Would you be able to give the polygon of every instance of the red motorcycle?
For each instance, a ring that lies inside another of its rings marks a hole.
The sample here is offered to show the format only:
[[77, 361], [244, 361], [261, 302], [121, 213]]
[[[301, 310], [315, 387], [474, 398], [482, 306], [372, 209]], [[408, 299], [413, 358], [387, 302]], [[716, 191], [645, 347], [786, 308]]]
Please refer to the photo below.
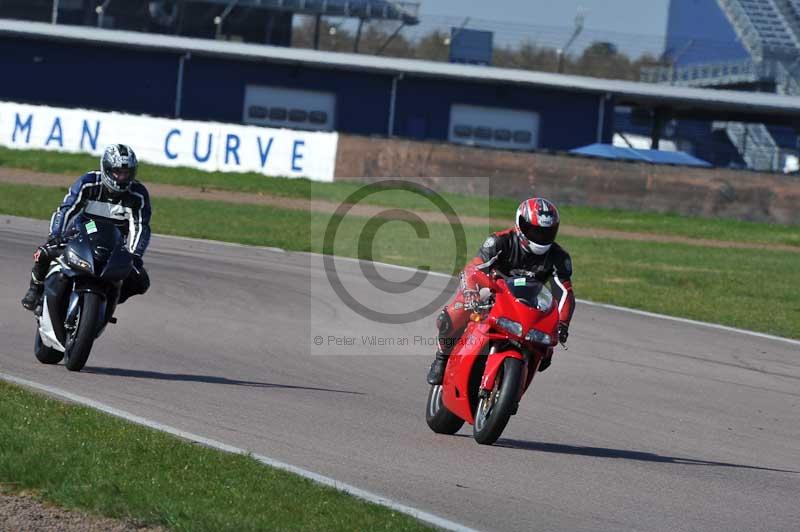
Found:
[[466, 422], [473, 425], [473, 436], [478, 443], [490, 445], [497, 441], [512, 415], [516, 414], [520, 399], [529, 387], [543, 360], [552, 356], [554, 347], [558, 341], [558, 311], [551, 292], [528, 271], [512, 270], [510, 278], [498, 273], [494, 273], [494, 288], [482, 289], [480, 297], [471, 306], [470, 321], [448, 360], [442, 385], [431, 386], [427, 402], [426, 421], [434, 433], [455, 434]]

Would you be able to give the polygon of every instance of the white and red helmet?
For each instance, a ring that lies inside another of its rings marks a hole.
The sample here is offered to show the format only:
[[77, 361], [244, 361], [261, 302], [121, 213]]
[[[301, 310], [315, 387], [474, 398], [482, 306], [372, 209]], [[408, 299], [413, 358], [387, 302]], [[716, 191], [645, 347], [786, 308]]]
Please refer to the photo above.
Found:
[[538, 255], [546, 253], [550, 248], [556, 237], [558, 231], [560, 220], [557, 208], [551, 201], [541, 198], [532, 198], [522, 202], [516, 211], [516, 231], [522, 245], [531, 252]]

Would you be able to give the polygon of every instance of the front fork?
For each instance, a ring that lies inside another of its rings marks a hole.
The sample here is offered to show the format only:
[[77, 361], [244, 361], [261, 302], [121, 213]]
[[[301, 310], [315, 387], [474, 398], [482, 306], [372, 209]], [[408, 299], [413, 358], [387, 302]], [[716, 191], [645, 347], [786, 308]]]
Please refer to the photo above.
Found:
[[[534, 377], [542, 360], [548, 353], [531, 352], [523, 354], [515, 349], [505, 349], [500, 351], [497, 346], [493, 344], [487, 357], [487, 361], [481, 381], [479, 392], [479, 397], [484, 398], [489, 397], [494, 389], [498, 373], [506, 358], [515, 358], [523, 361], [522, 370], [524, 373], [521, 380], [523, 384], [518, 393], [517, 401], [519, 401], [524, 393], [528, 388]], [[552, 351], [551, 347], [548, 351]]]
[[116, 308], [122, 282], [116, 282], [113, 286], [107, 293], [91, 285], [85, 286], [79, 286], [78, 283], [73, 283], [73, 288], [70, 295], [70, 299], [65, 321], [67, 332], [68, 334], [73, 331], [79, 325], [77, 321], [81, 298], [84, 293], [93, 292], [101, 296], [101, 303], [95, 337], [99, 337], [104, 331], [106, 326], [109, 322], [117, 322], [112, 316]]
[[515, 349], [507, 349], [499, 350], [497, 345], [493, 345], [489, 352], [481, 381], [479, 393], [481, 397], [487, 396], [494, 388], [497, 375], [506, 358], [515, 358], [523, 361], [523, 368], [526, 368], [528, 364], [525, 356]]

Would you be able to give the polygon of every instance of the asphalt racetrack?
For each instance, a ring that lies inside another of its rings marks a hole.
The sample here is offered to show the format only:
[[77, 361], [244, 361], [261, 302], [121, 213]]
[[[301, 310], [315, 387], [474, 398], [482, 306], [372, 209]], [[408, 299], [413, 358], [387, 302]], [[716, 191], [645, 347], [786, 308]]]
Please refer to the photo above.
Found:
[[[75, 375], [58, 366], [41, 366], [33, 356], [34, 319], [18, 304], [28, 280], [32, 252], [46, 233], [46, 222], [0, 216], [0, 372], [60, 388], [149, 419], [293, 464], [478, 529], [497, 530], [797, 531], [800, 518], [800, 345], [586, 305], [578, 305], [568, 351], [559, 351], [551, 369], [537, 377], [497, 446], [477, 446], [467, 425], [458, 436], [435, 436], [423, 421], [427, 389], [424, 378], [432, 353], [433, 317], [402, 325], [377, 323], [350, 310], [332, 289], [320, 256], [154, 236], [146, 261], [152, 280], [151, 292], [120, 307], [118, 321], [97, 341], [85, 370]], [[382, 312], [419, 309], [443, 291], [448, 279], [430, 276], [419, 287], [405, 293], [377, 294], [354, 260], [335, 261], [341, 285], [356, 300]], [[379, 274], [395, 280], [409, 279], [412, 272], [379, 266]]]

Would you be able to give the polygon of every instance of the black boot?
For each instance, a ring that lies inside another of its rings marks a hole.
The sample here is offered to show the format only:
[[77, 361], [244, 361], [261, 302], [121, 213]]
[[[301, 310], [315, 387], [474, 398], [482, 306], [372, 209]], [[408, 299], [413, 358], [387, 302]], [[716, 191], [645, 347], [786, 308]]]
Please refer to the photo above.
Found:
[[25, 295], [21, 301], [22, 306], [28, 310], [34, 311], [42, 298], [44, 287], [43, 283], [36, 280], [36, 278], [32, 276], [29, 288]]
[[427, 377], [427, 382], [431, 385], [441, 385], [442, 383], [445, 370], [449, 356], [438, 349], [435, 356], [435, 359], [431, 365]]

